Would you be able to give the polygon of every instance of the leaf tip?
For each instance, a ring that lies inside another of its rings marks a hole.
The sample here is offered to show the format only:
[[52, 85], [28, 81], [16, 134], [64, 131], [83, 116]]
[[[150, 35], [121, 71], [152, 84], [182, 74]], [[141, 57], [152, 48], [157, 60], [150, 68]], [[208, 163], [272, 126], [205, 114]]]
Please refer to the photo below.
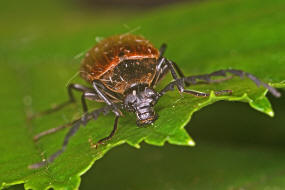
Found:
[[274, 117], [274, 112], [271, 110], [266, 112], [270, 117]]
[[192, 140], [190, 140], [186, 143], [190, 146], [195, 146], [196, 145], [194, 141]]

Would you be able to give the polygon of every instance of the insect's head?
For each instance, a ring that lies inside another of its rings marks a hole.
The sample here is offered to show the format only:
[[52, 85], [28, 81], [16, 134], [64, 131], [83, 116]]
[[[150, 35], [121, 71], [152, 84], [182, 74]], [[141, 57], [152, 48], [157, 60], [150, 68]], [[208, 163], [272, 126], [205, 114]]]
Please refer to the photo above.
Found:
[[154, 105], [156, 104], [159, 97], [158, 93], [153, 89], [149, 87], [145, 86], [136, 86], [128, 91], [124, 101], [124, 104], [127, 110], [135, 113], [137, 117], [137, 125], [140, 126], [144, 125], [151, 124], [158, 118], [154, 110]]

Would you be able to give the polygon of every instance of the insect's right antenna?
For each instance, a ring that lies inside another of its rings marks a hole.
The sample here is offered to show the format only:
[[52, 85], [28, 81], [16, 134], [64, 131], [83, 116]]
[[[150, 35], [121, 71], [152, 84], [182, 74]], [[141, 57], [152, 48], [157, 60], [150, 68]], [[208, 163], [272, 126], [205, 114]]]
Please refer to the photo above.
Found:
[[127, 35], [135, 32], [141, 29], [141, 26], [138, 26], [132, 29], [126, 24], [122, 25], [127, 29], [130, 30], [124, 34], [122, 35]]
[[68, 87], [72, 80], [76, 77], [81, 73], [85, 73], [89, 74], [87, 72], [83, 71], [79, 71], [77, 72], [67, 81], [65, 86]]

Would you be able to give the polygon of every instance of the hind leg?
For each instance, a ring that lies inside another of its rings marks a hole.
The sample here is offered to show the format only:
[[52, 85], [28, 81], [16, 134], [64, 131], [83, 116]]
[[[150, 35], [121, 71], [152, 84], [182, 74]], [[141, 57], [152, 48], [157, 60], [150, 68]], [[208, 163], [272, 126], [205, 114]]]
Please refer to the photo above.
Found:
[[[60, 155], [64, 152], [69, 142], [71, 137], [75, 135], [81, 125], [85, 125], [88, 122], [93, 119], [96, 120], [101, 113], [106, 114], [112, 111], [112, 107], [108, 106], [105, 106], [105, 107], [98, 109], [86, 114], [86, 120], [84, 121], [83, 122], [82, 118], [75, 120], [70, 123], [64, 125], [57, 128], [52, 128], [55, 130], [50, 130], [46, 131], [39, 135], [35, 136], [34, 140], [37, 140], [42, 137], [48, 134], [54, 133], [57, 131], [67, 127], [72, 126], [69, 130], [65, 137], [61, 148], [45, 160], [41, 162], [33, 164], [28, 167], [31, 169], [36, 169], [40, 168], [49, 163], [51, 163]], [[106, 139], [101, 139], [98, 143], [100, 144], [111, 138], [114, 134], [116, 130], [117, 126], [117, 121], [112, 132]], [[116, 117], [116, 121], [118, 120]]]

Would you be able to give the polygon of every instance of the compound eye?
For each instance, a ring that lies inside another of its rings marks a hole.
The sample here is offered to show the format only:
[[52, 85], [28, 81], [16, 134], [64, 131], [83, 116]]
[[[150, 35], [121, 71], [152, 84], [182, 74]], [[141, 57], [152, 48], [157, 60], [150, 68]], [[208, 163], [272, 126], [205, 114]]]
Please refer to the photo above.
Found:
[[155, 94], [156, 93], [152, 90], [148, 88], [146, 88], [145, 91], [146, 96], [149, 97], [153, 97]]

